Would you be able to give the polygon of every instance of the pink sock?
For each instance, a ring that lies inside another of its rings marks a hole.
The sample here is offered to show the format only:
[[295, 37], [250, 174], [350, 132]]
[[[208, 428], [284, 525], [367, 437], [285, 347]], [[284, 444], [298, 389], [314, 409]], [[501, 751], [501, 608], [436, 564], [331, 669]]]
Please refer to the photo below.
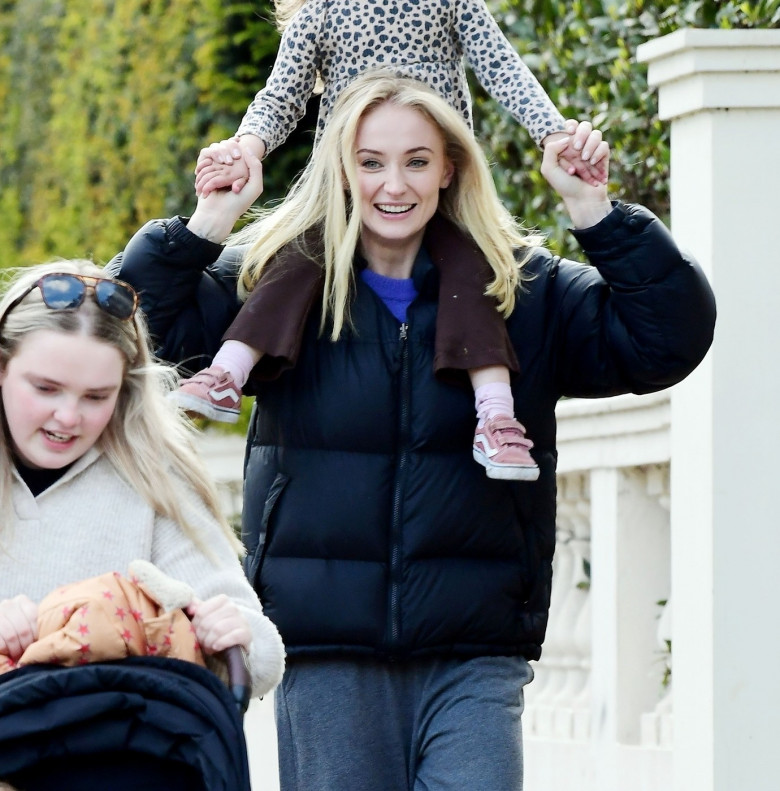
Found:
[[485, 421], [500, 416], [514, 417], [514, 404], [510, 385], [505, 383], [490, 383], [475, 388], [475, 403], [478, 421], [478, 426], [482, 426]]
[[224, 342], [214, 358], [212, 365], [218, 367], [231, 374], [235, 383], [242, 388], [246, 384], [252, 369], [256, 364], [260, 357], [250, 346], [238, 341], [229, 340]]

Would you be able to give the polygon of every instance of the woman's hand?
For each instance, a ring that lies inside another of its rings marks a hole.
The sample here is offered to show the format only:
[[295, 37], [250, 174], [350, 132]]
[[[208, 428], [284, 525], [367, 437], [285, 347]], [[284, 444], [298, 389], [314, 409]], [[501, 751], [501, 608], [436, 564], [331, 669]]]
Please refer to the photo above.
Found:
[[252, 638], [250, 626], [234, 601], [223, 594], [204, 600], [195, 600], [185, 608], [190, 617], [202, 650], [208, 654], [217, 653], [238, 644], [248, 651]]
[[600, 130], [594, 130], [589, 122], [572, 123], [567, 121], [567, 130], [571, 135], [551, 142], [545, 146], [541, 171], [548, 183], [559, 193], [565, 204], [575, 228], [585, 228], [596, 224], [610, 213], [612, 209], [605, 183], [593, 184], [585, 181], [575, 174], [571, 173], [571, 167], [564, 154], [569, 146], [575, 147], [603, 164], [608, 175], [609, 155], [609, 146], [602, 138]]
[[200, 195], [194, 212], [188, 223], [188, 229], [198, 236], [219, 244], [223, 243], [232, 230], [236, 222], [252, 205], [263, 192], [261, 161], [249, 151], [244, 151], [243, 156], [249, 173], [247, 181], [238, 193], [226, 188], [211, 191], [208, 195]]
[[0, 654], [7, 656], [16, 663], [27, 647], [37, 639], [38, 635], [37, 617], [38, 613], [38, 606], [26, 596], [19, 595], [11, 599], [0, 601]]

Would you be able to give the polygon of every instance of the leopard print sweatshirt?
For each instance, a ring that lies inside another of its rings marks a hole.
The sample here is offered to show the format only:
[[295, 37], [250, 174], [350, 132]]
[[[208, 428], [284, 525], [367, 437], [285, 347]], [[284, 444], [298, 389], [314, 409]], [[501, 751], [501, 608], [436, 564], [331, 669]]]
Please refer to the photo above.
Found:
[[318, 70], [324, 83], [315, 141], [315, 147], [340, 92], [359, 74], [373, 68], [388, 68], [401, 76], [416, 78], [430, 86], [461, 112], [471, 127], [471, 101], [464, 65], [464, 55], [483, 87], [524, 126], [538, 145], [548, 134], [563, 130], [563, 118], [528, 67], [511, 47], [483, 0], [308, 0], [286, 27], [272, 73], [247, 110], [236, 134], [253, 134], [264, 140], [267, 153], [283, 143], [305, 112], [306, 104], [314, 89]]

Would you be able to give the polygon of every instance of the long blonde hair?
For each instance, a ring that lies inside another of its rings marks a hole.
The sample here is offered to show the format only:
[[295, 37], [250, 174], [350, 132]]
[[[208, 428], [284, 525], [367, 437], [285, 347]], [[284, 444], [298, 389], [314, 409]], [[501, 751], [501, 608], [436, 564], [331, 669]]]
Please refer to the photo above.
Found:
[[[77, 309], [53, 310], [46, 307], [37, 287], [9, 310], [15, 301], [43, 275], [58, 272], [104, 277], [102, 270], [90, 261], [73, 260], [54, 262], [18, 270], [0, 301], [0, 366], [4, 369], [26, 336], [40, 330], [91, 337], [118, 349], [125, 361], [123, 382], [114, 412], [97, 444], [118, 472], [157, 513], [174, 521], [204, 550], [209, 552], [187, 519], [188, 503], [191, 497], [199, 497], [239, 553], [240, 544], [222, 513], [216, 490], [193, 444], [194, 430], [185, 418], [177, 414], [165, 397], [176, 381], [173, 369], [153, 360], [145, 321], [138, 311], [131, 320], [119, 320], [100, 308], [94, 299], [86, 298]], [[13, 455], [3, 409], [0, 403], [3, 427], [0, 433], [0, 513], [5, 517], [11, 512]], [[0, 534], [9, 520], [5, 518], [0, 527]]]
[[517, 256], [518, 250], [539, 245], [542, 237], [526, 234], [499, 200], [486, 158], [462, 118], [447, 102], [422, 83], [381, 70], [362, 74], [341, 93], [318, 147], [284, 201], [276, 207], [260, 211], [257, 220], [231, 237], [231, 243], [250, 244], [240, 272], [239, 289], [243, 297], [254, 287], [271, 257], [307, 230], [320, 228], [324, 250], [320, 263], [325, 271], [321, 330], [331, 319], [331, 339], [336, 340], [349, 317], [349, 301], [353, 284], [353, 261], [361, 230], [360, 201], [351, 201], [350, 194], [359, 194], [355, 148], [360, 121], [373, 110], [386, 103], [416, 110], [438, 129], [444, 141], [445, 153], [455, 168], [451, 185], [440, 192], [439, 211], [473, 237], [495, 274], [484, 293], [495, 298], [499, 312], [508, 316], [515, 306], [515, 294], [522, 281], [522, 265], [527, 256]]

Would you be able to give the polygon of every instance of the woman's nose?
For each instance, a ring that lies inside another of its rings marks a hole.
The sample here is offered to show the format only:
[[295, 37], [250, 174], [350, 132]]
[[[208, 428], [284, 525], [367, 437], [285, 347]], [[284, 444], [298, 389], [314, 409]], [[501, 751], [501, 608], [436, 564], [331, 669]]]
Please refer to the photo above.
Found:
[[80, 420], [80, 412], [78, 406], [78, 401], [75, 399], [65, 398], [59, 402], [55, 410], [54, 415], [55, 420], [63, 426], [70, 427], [76, 425]]
[[401, 195], [405, 190], [405, 183], [401, 173], [398, 169], [390, 169], [387, 175], [385, 183], [385, 191], [390, 195]]

